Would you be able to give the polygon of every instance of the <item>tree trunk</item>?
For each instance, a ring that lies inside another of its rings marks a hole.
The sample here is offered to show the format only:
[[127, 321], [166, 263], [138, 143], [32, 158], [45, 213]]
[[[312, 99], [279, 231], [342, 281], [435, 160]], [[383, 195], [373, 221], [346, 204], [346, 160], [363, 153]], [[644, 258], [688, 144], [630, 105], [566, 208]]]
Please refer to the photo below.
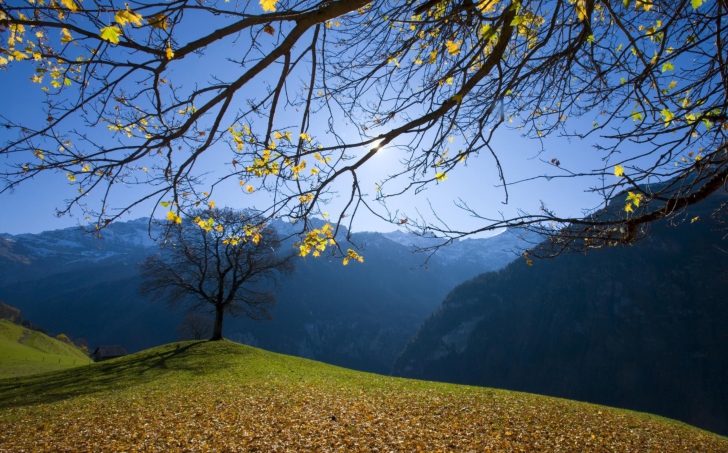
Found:
[[223, 339], [222, 334], [223, 317], [224, 313], [224, 307], [221, 303], [216, 306], [216, 313], [213, 334], [209, 341], [217, 341]]

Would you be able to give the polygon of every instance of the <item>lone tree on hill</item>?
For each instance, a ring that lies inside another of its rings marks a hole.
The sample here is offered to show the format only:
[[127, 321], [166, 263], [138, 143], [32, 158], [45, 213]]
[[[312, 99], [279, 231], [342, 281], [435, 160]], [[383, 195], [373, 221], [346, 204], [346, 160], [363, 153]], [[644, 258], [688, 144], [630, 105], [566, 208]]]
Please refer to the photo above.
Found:
[[293, 255], [279, 253], [280, 243], [275, 229], [262, 223], [258, 217], [249, 211], [237, 211], [230, 209], [210, 209], [202, 211], [194, 211], [195, 218], [175, 223], [168, 228], [161, 252], [148, 258], [140, 267], [143, 282], [140, 291], [144, 294], [166, 301], [169, 306], [188, 305], [193, 309], [206, 309], [215, 313], [215, 318], [211, 340], [221, 340], [224, 313], [234, 316], [244, 315], [254, 319], [270, 319], [270, 309], [275, 303], [275, 294], [269, 289], [278, 276], [290, 274], [293, 270]]
[[[296, 220], [309, 243], [322, 235], [311, 230], [310, 216], [321, 215], [338, 190], [347, 198], [330, 218], [351, 221], [364, 209], [389, 222], [452, 239], [504, 227], [525, 227], [551, 236], [554, 251], [581, 250], [637, 241], [652, 221], [674, 218], [724, 188], [728, 174], [728, 58], [727, 0], [371, 0], [300, 0], [141, 2], [60, 0], [0, 2], [0, 28], [6, 40], [0, 50], [0, 68], [16, 71], [30, 64], [36, 68], [32, 78], [46, 94], [45, 110], [27, 121], [16, 118], [10, 104], [2, 117], [4, 168], [0, 172], [8, 190], [47, 171], [63, 172], [75, 190], [63, 213], [78, 205], [99, 229], [141, 202], [165, 203], [172, 222], [200, 203], [210, 204], [213, 191], [226, 181], [239, 181], [242, 194], [270, 191], [264, 217]], [[435, 214], [415, 219], [391, 207], [396, 197], [437, 185], [477, 157], [490, 160], [498, 172], [505, 203], [512, 185], [535, 179], [577, 178], [584, 190], [600, 195], [589, 216], [561, 215], [545, 205], [535, 213], [515, 212], [509, 217], [479, 212], [460, 201], [465, 212], [482, 220], [479, 228], [450, 227]], [[585, 169], [550, 156], [541, 159], [544, 170], [515, 182], [505, 177], [496, 140], [508, 128], [536, 141], [552, 135], [596, 139], [594, 163]], [[139, 189], [136, 200], [118, 207], [111, 197], [131, 183]], [[386, 146], [398, 159], [384, 166], [373, 158]], [[362, 186], [363, 171], [380, 171], [377, 185]], [[228, 170], [203, 181], [214, 161]], [[89, 204], [90, 193], [99, 194], [100, 204]], [[714, 211], [726, 211], [723, 202]]]

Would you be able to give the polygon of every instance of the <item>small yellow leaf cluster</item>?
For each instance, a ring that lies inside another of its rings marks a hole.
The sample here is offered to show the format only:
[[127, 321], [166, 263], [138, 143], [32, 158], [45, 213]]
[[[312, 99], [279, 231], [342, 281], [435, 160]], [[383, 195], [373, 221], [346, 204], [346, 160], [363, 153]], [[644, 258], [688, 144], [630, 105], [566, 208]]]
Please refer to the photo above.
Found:
[[240, 236], [230, 236], [221, 242], [225, 245], [236, 246], [242, 242], [243, 242], [243, 238], [242, 240]]
[[512, 25], [516, 26], [516, 29], [519, 36], [525, 37], [528, 43], [528, 48], [533, 48], [537, 41], [538, 34], [538, 30], [545, 22], [544, 16], [537, 15], [530, 11], [521, 11], [520, 15], [519, 15], [514, 18]]
[[160, 29], [166, 31], [169, 25], [167, 18], [164, 14], [161, 13], [147, 18], [147, 22], [151, 27]]
[[167, 212], [166, 220], [177, 224], [181, 224], [182, 220], [180, 216], [175, 212], [171, 210]]
[[276, 159], [281, 156], [278, 153], [272, 154], [270, 149], [264, 149], [260, 156], [253, 159], [253, 166], [246, 166], [246, 171], [260, 177], [267, 175], [278, 175], [280, 168], [279, 162], [271, 159]]
[[321, 229], [314, 229], [308, 232], [301, 242], [295, 242], [294, 247], [299, 247], [299, 256], [304, 257], [311, 254], [315, 257], [320, 256], [320, 253], [326, 249], [327, 245], [335, 245], [336, 243], [333, 237], [333, 228], [330, 223], [326, 223]]
[[651, 0], [636, 0], [635, 7], [636, 10], [638, 11], [642, 10], [646, 12], [650, 11], [650, 10], [653, 6], [653, 1]]
[[76, 12], [81, 8], [72, 0], [60, 0], [61, 5], [62, 5], [72, 12]]
[[313, 200], [314, 196], [312, 193], [307, 193], [299, 197], [299, 201], [303, 204], [307, 204], [311, 202]]
[[246, 243], [249, 237], [253, 243], [258, 244], [263, 237], [262, 232], [262, 227], [248, 224], [249, 225], [245, 225], [243, 229], [245, 237], [242, 239]]
[[614, 175], [618, 177], [622, 177], [624, 174], [624, 168], [620, 165], [616, 165], [614, 169]]
[[200, 216], [199, 216], [194, 219], [194, 223], [207, 232], [208, 232], [212, 231], [214, 226], [215, 226], [215, 220], [211, 217], [206, 220], [202, 220]]
[[348, 265], [349, 261], [351, 260], [355, 260], [361, 263], [365, 262], [364, 261], [364, 258], [352, 249], [348, 249], [347, 252], [347, 256], [343, 258], [342, 263], [344, 266]]
[[177, 113], [182, 115], [190, 113], [191, 114], [196, 112], [196, 107], [192, 106], [189, 106], [184, 109], [180, 109]]
[[633, 206], [635, 207], [639, 207], [641, 202], [644, 198], [643, 194], [628, 192], [627, 203], [625, 207], [625, 211], [629, 213], [630, 212], [634, 212]]
[[236, 145], [236, 149], [239, 151], [243, 151], [244, 139], [247, 134], [251, 143], [254, 143], [255, 141], [250, 129], [247, 125], [243, 124], [239, 131], [233, 126], [229, 127], [228, 132], [233, 136], [233, 141]]
[[142, 25], [142, 21], [143, 17], [141, 15], [129, 10], [127, 4], [127, 9], [118, 11], [115, 15], [115, 21], [123, 27], [130, 23], [138, 27]]
[[274, 138], [277, 140], [285, 140], [289, 142], [291, 141], [291, 138], [292, 134], [290, 131], [286, 131], [282, 133], [278, 131], [274, 131]]
[[[37, 60], [36, 53], [40, 58], [40, 53], [34, 50], [36, 44], [29, 40], [25, 40], [25, 27], [21, 24], [11, 24], [6, 25], [8, 33], [7, 48], [0, 46], [0, 68], [12, 61], [20, 61], [28, 59], [32, 57]], [[8, 19], [8, 16], [0, 10], [0, 20]], [[16, 44], [23, 44], [25, 41], [25, 47], [21, 50], [16, 48]], [[22, 14], [18, 14], [19, 18], [23, 20], [28, 19]], [[1, 56], [3, 54], [7, 55], [7, 58]]]
[[571, 5], [573, 4], [577, 5], [575, 6], [579, 19], [579, 20], [583, 21], [587, 18], [586, 1], [584, 0], [569, 0]]
[[329, 156], [324, 157], [319, 153], [318, 152], [313, 155], [316, 160], [322, 163], [327, 163], [331, 161], [331, 157]]
[[462, 43], [462, 40], [456, 42], [449, 39], [446, 43], [447, 50], [449, 55], [456, 55], [460, 53], [460, 47]]
[[[300, 163], [295, 165], [291, 165], [291, 170], [293, 174], [293, 179], [298, 179], [299, 175], [299, 173], [305, 169], [306, 167], [306, 163], [305, 159], [301, 159]], [[290, 164], [290, 159], [286, 161]]]

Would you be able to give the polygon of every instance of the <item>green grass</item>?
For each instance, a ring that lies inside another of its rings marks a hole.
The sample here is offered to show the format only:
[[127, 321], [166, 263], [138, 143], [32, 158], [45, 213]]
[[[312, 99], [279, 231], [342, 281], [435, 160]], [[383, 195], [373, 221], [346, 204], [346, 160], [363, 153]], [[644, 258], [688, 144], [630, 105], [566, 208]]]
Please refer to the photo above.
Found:
[[281, 355], [226, 341], [202, 342], [171, 344], [110, 361], [53, 373], [0, 380], [0, 452], [65, 452], [88, 451], [166, 452], [241, 451], [279, 452], [370, 451], [503, 451], [574, 451], [728, 452], [728, 439], [666, 418], [583, 403], [516, 392], [387, 377], [344, 369], [312, 361]]
[[90, 363], [90, 359], [77, 348], [50, 337], [40, 332], [30, 330], [14, 324], [9, 321], [0, 319], [0, 378], [21, 376], [65, 369]]

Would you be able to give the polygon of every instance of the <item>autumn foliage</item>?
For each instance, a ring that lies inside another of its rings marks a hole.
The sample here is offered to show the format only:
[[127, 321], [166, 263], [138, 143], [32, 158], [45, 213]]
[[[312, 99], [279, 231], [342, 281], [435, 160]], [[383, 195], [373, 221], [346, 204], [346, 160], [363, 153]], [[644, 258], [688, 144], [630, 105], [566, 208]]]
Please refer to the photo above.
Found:
[[[119, 360], [93, 365], [70, 372], [0, 384], [0, 447], [12, 451], [65, 452], [89, 451], [100, 452], [212, 452], [253, 451], [270, 452], [399, 451], [458, 452], [477, 451], [510, 452], [578, 452], [649, 451], [670, 452], [697, 451], [709, 453], [727, 451], [728, 439], [666, 419], [628, 411], [534, 395], [490, 389], [423, 382], [355, 372], [310, 361], [265, 352], [229, 342], [200, 342], [170, 345]], [[77, 388], [81, 380], [87, 387]]]

